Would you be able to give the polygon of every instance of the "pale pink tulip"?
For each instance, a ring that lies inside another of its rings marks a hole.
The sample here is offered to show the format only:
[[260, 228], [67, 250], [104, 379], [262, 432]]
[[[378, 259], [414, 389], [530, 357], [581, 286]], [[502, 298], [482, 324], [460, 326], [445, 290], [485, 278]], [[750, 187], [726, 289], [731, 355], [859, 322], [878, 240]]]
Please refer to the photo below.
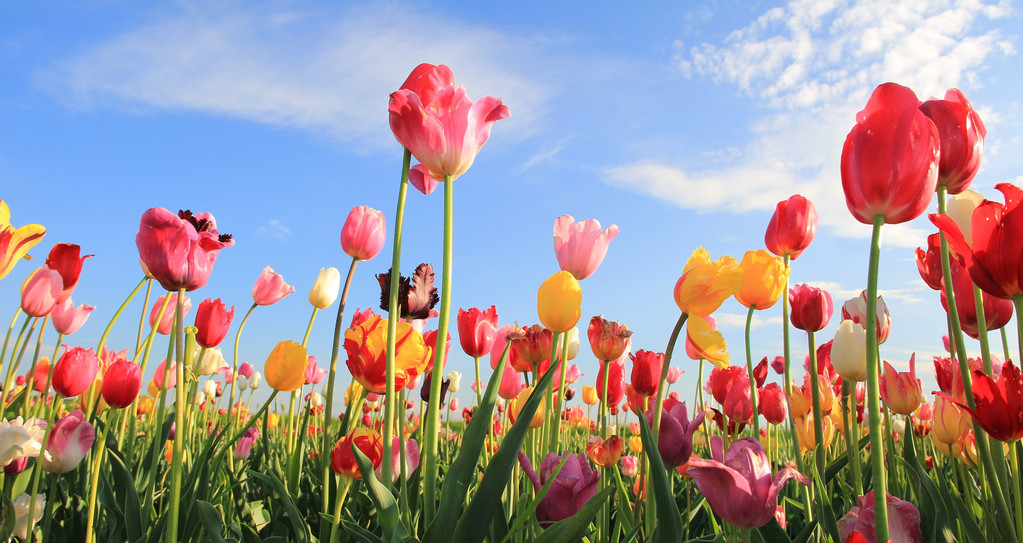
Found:
[[21, 289], [21, 308], [28, 315], [34, 317], [43, 317], [49, 315], [63, 291], [63, 282], [60, 273], [44, 266], [33, 272], [23, 283]]
[[667, 375], [667, 381], [669, 384], [673, 384], [677, 382], [680, 377], [685, 373], [685, 370], [679, 368], [669, 367]]
[[[886, 499], [886, 507], [888, 519], [889, 541], [894, 541], [908, 543], [922, 543], [924, 539], [921, 527], [921, 518], [919, 510], [911, 503], [887, 494]], [[858, 505], [851, 508], [849, 512], [838, 521], [838, 527], [843, 541], [851, 541], [855, 532], [867, 543], [876, 543], [876, 531], [873, 490], [864, 496], [858, 497]]]
[[[167, 293], [156, 300], [151, 310], [149, 319], [151, 327], [156, 327], [159, 334], [165, 335], [169, 335], [173, 327], [174, 323], [176, 308], [176, 293]], [[192, 306], [190, 299], [187, 295], [183, 295], [183, 311], [182, 320], [187, 315]], [[158, 326], [156, 320], [167, 296], [174, 296], [164, 311]]]
[[587, 219], [576, 223], [574, 218], [569, 215], [564, 215], [556, 219], [554, 227], [554, 248], [559, 265], [562, 270], [569, 271], [578, 280], [585, 279], [594, 273], [604, 259], [610, 241], [616, 237], [619, 231], [617, 225], [612, 225], [602, 230], [599, 222], [595, 219]]
[[76, 308], [70, 297], [63, 302], [56, 305], [51, 312], [52, 321], [54, 326], [58, 332], [65, 335], [72, 334], [81, 328], [87, 320], [89, 315], [96, 307], [87, 304], [83, 304]]
[[271, 305], [296, 291], [292, 285], [286, 283], [281, 275], [274, 272], [271, 266], [266, 266], [254, 285], [252, 291], [252, 297], [255, 304], [260, 305]]
[[340, 240], [343, 251], [350, 257], [360, 260], [370, 260], [378, 254], [384, 245], [386, 233], [386, 224], [382, 212], [366, 206], [357, 206], [351, 210], [342, 229]]
[[[405, 472], [407, 478], [418, 467], [420, 460], [420, 452], [417, 441], [413, 439], [406, 440], [405, 457]], [[392, 466], [391, 473], [392, 483], [396, 482], [401, 473], [400, 457], [401, 453], [400, 445], [401, 441], [398, 436], [394, 436], [392, 443]], [[378, 478], [382, 476], [382, 464], [376, 468], [376, 474]]]
[[94, 427], [86, 421], [85, 416], [80, 410], [76, 410], [57, 422], [50, 434], [46, 450], [43, 454], [41, 466], [45, 471], [52, 473], [66, 473], [74, 469], [83, 459], [91, 447], [96, 438]]
[[315, 356], [308, 356], [308, 363], [305, 372], [305, 385], [314, 384], [319, 384], [324, 379], [328, 372], [326, 369], [321, 369], [317, 367], [317, 362]]

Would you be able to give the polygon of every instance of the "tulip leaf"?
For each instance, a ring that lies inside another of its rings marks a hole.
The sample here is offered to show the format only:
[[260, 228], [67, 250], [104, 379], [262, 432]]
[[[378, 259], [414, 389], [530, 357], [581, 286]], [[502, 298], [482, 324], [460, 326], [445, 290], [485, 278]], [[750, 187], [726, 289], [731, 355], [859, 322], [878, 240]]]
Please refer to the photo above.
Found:
[[586, 533], [593, 519], [606, 500], [610, 497], [615, 490], [614, 486], [608, 486], [590, 499], [573, 515], [556, 523], [543, 532], [541, 536], [536, 539], [536, 543], [556, 543], [564, 541], [581, 541]]
[[359, 525], [346, 519], [341, 519], [340, 523], [343, 528], [348, 539], [356, 543], [380, 543], [380, 538]]
[[114, 489], [122, 496], [121, 503], [124, 513], [126, 537], [130, 541], [136, 541], [143, 536], [142, 521], [143, 517], [140, 500], [131, 475], [128, 471], [114, 443], [108, 441], [107, 445], [111, 468], [114, 479]]
[[371, 460], [352, 442], [351, 447], [370, 496], [376, 508], [376, 515], [383, 532], [383, 542], [400, 542], [407, 535], [404, 526], [400, 521], [397, 504], [392, 494], [376, 477]]
[[449, 528], [457, 522], [457, 517], [463, 506], [470, 484], [473, 480], [491, 422], [493, 409], [507, 362], [510, 343], [507, 343], [497, 367], [490, 378], [481, 402], [465, 430], [459, 454], [449, 467], [443, 481], [439, 507], [434, 521], [427, 529], [424, 538], [425, 543], [437, 543], [449, 540], [450, 535]]
[[650, 465], [650, 476], [652, 480], [655, 500], [656, 516], [659, 521], [650, 537], [650, 541], [669, 543], [676, 541], [678, 536], [683, 530], [680, 513], [670, 488], [666, 469], [658, 451], [656, 442], [646, 418], [641, 416], [640, 420], [643, 449], [647, 454]]
[[[827, 489], [816, 469], [811, 469], [815, 486], [821, 490], [816, 494], [820, 504], [820, 519], [821, 525], [829, 537], [834, 541], [841, 541], [840, 533]], [[823, 447], [819, 443], [817, 447]]]
[[[845, 468], [848, 462], [848, 454], [842, 454], [837, 456], [825, 469], [825, 473], [823, 476], [824, 482], [831, 482], [843, 468]], [[864, 448], [869, 441], [870, 437], [867, 435], [860, 439], [857, 445], [857, 450], [860, 451]]]
[[917, 486], [918, 506], [921, 516], [921, 527], [924, 533], [924, 539], [928, 541], [938, 541], [937, 535], [949, 530], [948, 521], [951, 517], [948, 508], [937, 487], [920, 465], [915, 449], [912, 425], [907, 423], [905, 430], [903, 456], [899, 461], [903, 463], [906, 471]]
[[963, 501], [957, 490], [953, 490], [950, 486], [942, 470], [938, 469], [938, 475], [939, 483], [941, 486], [942, 494], [949, 497], [953, 505], [954, 510], [957, 512], [956, 517], [960, 522], [963, 528], [968, 543], [983, 543], [987, 540], [967, 506]]
[[210, 540], [216, 543], [227, 543], [227, 541], [222, 535], [224, 526], [222, 514], [210, 503], [199, 499], [196, 504], [199, 514], [199, 518], [202, 524], [205, 529], [206, 535]]
[[499, 448], [484, 471], [483, 479], [477, 488], [476, 493], [455, 526], [451, 540], [468, 543], [483, 541], [494, 515], [500, 508], [502, 494], [515, 465], [531, 421], [555, 373], [554, 366], [541, 377], [524, 405], [516, 421], [508, 431]]
[[0, 507], [2, 507], [2, 514], [0, 514], [0, 541], [7, 541], [12, 535], [14, 530], [16, 518], [13, 502], [7, 494], [3, 492], [2, 497], [2, 503], [0, 503]]
[[762, 526], [757, 529], [760, 535], [766, 543], [791, 543], [791, 540], [783, 528], [781, 527], [776, 518], [772, 517], [768, 523]]
[[811, 535], [814, 534], [815, 530], [818, 525], [818, 521], [815, 519], [810, 521], [796, 537], [793, 543], [807, 543], [810, 539]]
[[287, 514], [288, 519], [292, 529], [291, 534], [294, 541], [308, 542], [310, 538], [308, 532], [309, 529], [291, 496], [287, 491], [279, 478], [271, 472], [265, 474], [251, 470], [247, 470], [247, 474], [268, 485], [277, 493], [280, 503], [284, 508]]
[[[555, 469], [527, 507], [524, 511], [534, 512], [555, 481], [569, 457], [565, 454]], [[507, 533], [500, 541], [504, 543], [521, 530], [524, 526], [533, 516], [525, 514], [521, 514], [516, 516], [515, 522]]]

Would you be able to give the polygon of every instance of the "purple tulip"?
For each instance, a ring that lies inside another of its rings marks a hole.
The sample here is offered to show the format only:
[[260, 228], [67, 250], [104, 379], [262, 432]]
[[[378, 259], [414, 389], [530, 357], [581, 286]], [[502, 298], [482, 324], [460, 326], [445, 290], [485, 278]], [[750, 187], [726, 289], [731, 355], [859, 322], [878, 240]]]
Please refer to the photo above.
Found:
[[778, 493], [791, 477], [805, 485], [809, 485], [809, 478], [791, 468], [784, 468], [773, 478], [770, 462], [758, 440], [746, 437], [733, 442], [727, 452], [723, 452], [724, 445], [720, 435], [711, 439], [712, 460], [693, 458], [689, 460], [688, 474], [692, 476], [698, 487], [708, 500], [714, 512], [731, 525], [745, 529], [757, 528], [767, 524], [776, 513]]
[[[584, 454], [572, 454], [565, 452], [569, 456], [549, 490], [536, 508], [536, 517], [540, 524], [545, 528], [576, 513], [586, 502], [596, 494], [600, 477], [599, 471], [591, 468]], [[551, 451], [541, 463], [539, 478], [527, 456], [520, 452], [519, 463], [530, 479], [536, 491], [540, 490], [554, 472], [564, 456], [559, 456]]]
[[[669, 398], [662, 403], [663, 408], [662, 417], [658, 440], [658, 451], [665, 466], [673, 468], [683, 465], [689, 460], [693, 449], [693, 435], [703, 422], [706, 413], [700, 411], [690, 422], [685, 403]], [[654, 413], [652, 409], [646, 413], [649, 424], [653, 424]]]

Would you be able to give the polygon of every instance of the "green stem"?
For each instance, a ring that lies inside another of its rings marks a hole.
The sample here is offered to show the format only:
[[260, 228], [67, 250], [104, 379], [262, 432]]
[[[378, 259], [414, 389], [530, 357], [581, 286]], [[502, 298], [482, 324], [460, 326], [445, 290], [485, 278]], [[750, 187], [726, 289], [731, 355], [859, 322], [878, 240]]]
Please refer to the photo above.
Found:
[[[33, 317], [26, 314], [25, 320], [12, 349], [11, 357], [3, 383], [2, 391], [0, 391], [0, 421], [4, 418], [5, 410], [13, 376], [20, 362], [19, 345], [21, 345], [20, 351], [23, 353], [28, 340], [25, 336], [29, 323], [33, 321]], [[31, 332], [27, 335], [31, 338]], [[22, 343], [23, 337], [25, 341]]]
[[318, 307], [314, 306], [310, 319], [301, 344], [304, 347], [306, 347], [317, 313], [319, 309]]
[[745, 340], [746, 358], [748, 375], [753, 413], [753, 422], [754, 438], [758, 440], [760, 436], [759, 419], [759, 415], [757, 401], [757, 387], [753, 369], [750, 338], [751, 332], [752, 321], [755, 309], [755, 304], [751, 304], [748, 311], [745, 330]]
[[232, 415], [237, 385], [237, 373], [239, 365], [239, 355], [240, 337], [243, 330], [248, 319], [259, 304], [253, 303], [242, 320], [236, 333], [233, 352], [233, 360], [231, 390], [228, 399], [227, 411], [228, 415], [228, 428], [234, 427], [235, 423], [235, 419]]
[[[397, 322], [401, 312], [399, 299], [400, 277], [400, 260], [403, 231], [403, 225], [411, 157], [409, 149], [404, 149], [403, 156], [402, 171], [395, 217], [390, 282], [390, 295], [387, 330], [386, 371], [386, 389], [384, 397], [384, 414], [383, 457], [388, 460], [382, 463], [382, 479], [385, 485], [390, 485], [393, 432], [392, 424], [395, 411], [395, 361]], [[442, 346], [438, 351], [443, 354], [446, 337], [438, 332], [438, 345]], [[430, 499], [427, 506], [427, 511], [432, 513], [434, 500]], [[433, 384], [439, 387], [441, 379], [433, 378]], [[446, 196], [450, 184], [446, 182], [445, 191]], [[437, 428], [433, 428], [427, 435], [433, 435]], [[445, 264], [444, 273], [448, 272], [449, 265]], [[445, 229], [445, 242], [447, 242], [447, 229]], [[432, 453], [436, 455], [436, 445]], [[433, 518], [431, 513], [426, 519]], [[440, 408], [431, 404], [431, 408]], [[447, 295], [446, 288], [442, 295]], [[435, 483], [436, 474], [432, 476]], [[427, 483], [431, 481], [428, 474]]]
[[[790, 329], [790, 309], [788, 296], [789, 292], [790, 262], [790, 255], [784, 255], [785, 277], [785, 290], [782, 296], [783, 327], [784, 389], [788, 406], [788, 427], [797, 469], [801, 473], [807, 473], [802, 458], [802, 452], [798, 434], [795, 430], [795, 426], [791, 403], [792, 394]], [[811, 487], [800, 487], [800, 494], [803, 499], [803, 509], [806, 513], [807, 522], [812, 519], [812, 511], [810, 507], [810, 501]]]
[[851, 467], [851, 484], [856, 496], [863, 495], [860, 465], [859, 436], [855, 406], [855, 382], [843, 381], [843, 388], [842, 407], [846, 431], [845, 432], [848, 462]]
[[115, 323], [134, 297], [141, 289], [148, 279], [144, 276], [143, 278], [114, 314], [103, 333], [98, 344], [96, 352], [98, 356], [102, 356], [103, 348], [108, 337]]
[[99, 485], [99, 477], [100, 469], [105, 451], [106, 435], [108, 424], [104, 423], [97, 438], [96, 449], [93, 453], [92, 462], [89, 474], [89, 490], [87, 520], [86, 535], [86, 543], [92, 543], [93, 539], [93, 528], [96, 518], [96, 505], [97, 493]]
[[560, 453], [560, 443], [562, 419], [561, 414], [565, 402], [566, 378], [569, 361], [567, 357], [570, 334], [567, 332], [563, 334], [562, 343], [562, 355], [560, 381], [558, 392], [558, 399], [554, 415], [555, 419], [551, 433], [552, 437], [552, 451], [556, 453]]
[[480, 367], [480, 357], [474, 356], [475, 376], [475, 383], [476, 406], [479, 407], [482, 401], [481, 398], [481, 390]]
[[[54, 427], [55, 420], [58, 413], [60, 403], [64, 402], [60, 396], [55, 394], [54, 399], [46, 419], [46, 427], [47, 431], [43, 433], [43, 438], [40, 445], [40, 454], [33, 466], [32, 483], [30, 497], [34, 498], [38, 492], [39, 482], [43, 471], [42, 466], [42, 458], [49, 445], [50, 430]], [[26, 543], [31, 543], [33, 535], [34, 513], [35, 499], [30, 499], [27, 517], [28, 523], [26, 532], [27, 536]], [[87, 531], [87, 539], [91, 537], [91, 522]]]
[[187, 435], [184, 418], [186, 382], [185, 384], [184, 368], [193, 364], [192, 360], [196, 329], [190, 326], [187, 332], [188, 339], [186, 344], [185, 338], [186, 332], [183, 321], [184, 313], [185, 288], [181, 287], [177, 295], [177, 305], [175, 313], [175, 322], [176, 336], [175, 341], [177, 362], [175, 390], [176, 396], [175, 419], [175, 438], [173, 444], [173, 451], [171, 471], [170, 513], [167, 532], [167, 543], [174, 543], [178, 542], [179, 512], [181, 495], [182, 469], [185, 436]]
[[[558, 451], [554, 448], [554, 444], [557, 440], [557, 429], [554, 418], [554, 411], [555, 407], [553, 399], [554, 389], [553, 379], [545, 391], [545, 426], [542, 428], [547, 432], [541, 439], [546, 439], [546, 443], [542, 446], [542, 450], [558, 453]], [[548, 371], [557, 371], [557, 362], [556, 355], [558, 342], [561, 338], [560, 332], [553, 332], [552, 343], [549, 359], [550, 364]], [[561, 376], [564, 377], [564, 368], [562, 368]]]
[[[807, 331], [810, 368], [811, 392], [814, 426], [815, 446], [814, 451], [815, 469], [822, 482], [825, 477], [825, 450], [821, 403], [820, 381], [818, 377], [818, 363], [816, 354], [815, 335], [813, 331]], [[823, 493], [827, 492], [827, 488], [820, 488], [818, 492]], [[824, 500], [821, 500], [821, 508], [824, 504]]]
[[152, 278], [144, 277], [143, 281], [147, 282], [146, 294], [145, 295], [140, 316], [139, 324], [138, 328], [135, 353], [137, 354], [140, 351], [142, 343], [142, 337], [146, 320], [146, 311], [149, 307], [149, 302], [152, 289]]
[[880, 236], [885, 217], [879, 214], [874, 217], [871, 243], [866, 300], [866, 318], [867, 400], [869, 416], [872, 472], [872, 484], [874, 500], [876, 540], [885, 542], [889, 539], [887, 507], [886, 509], [887, 482], [882, 431], [882, 418], [880, 406], [878, 369], [879, 365], [877, 353], [878, 342], [877, 333], [877, 298], [880, 251]]
[[[671, 333], [667, 344], [655, 401], [653, 408], [654, 415], [652, 429], [654, 443], [658, 443], [660, 426], [662, 415], [664, 397], [668, 371], [675, 346], [682, 328], [689, 317], [688, 313], [682, 312]], [[651, 492], [646, 494], [645, 503], [644, 521], [647, 534], [652, 534], [656, 524], [656, 519], [654, 514], [655, 502], [655, 494]], [[647, 469], [647, 477], [644, 488], [652, 488], [652, 476]]]

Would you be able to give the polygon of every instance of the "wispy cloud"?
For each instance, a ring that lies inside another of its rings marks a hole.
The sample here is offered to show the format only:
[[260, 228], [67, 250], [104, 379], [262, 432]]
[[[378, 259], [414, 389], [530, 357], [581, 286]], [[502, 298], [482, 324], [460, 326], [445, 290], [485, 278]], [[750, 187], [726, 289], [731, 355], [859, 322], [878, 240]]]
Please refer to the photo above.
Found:
[[[989, 24], [1010, 12], [1008, 2], [992, 4], [974, 0], [891, 1], [877, 0], [793, 0], [784, 6], [770, 9], [746, 27], [731, 32], [722, 43], [703, 43], [688, 47], [681, 42], [675, 43], [675, 65], [682, 75], [732, 86], [763, 109], [762, 115], [749, 121], [750, 138], [743, 147], [723, 149], [721, 156], [732, 158], [716, 169], [686, 169], [657, 157], [610, 167], [603, 172], [606, 182], [665, 200], [685, 209], [736, 212], [771, 211], [776, 202], [795, 193], [804, 194], [818, 205], [822, 223], [841, 236], [865, 237], [870, 231], [849, 217], [838, 178], [840, 152], [846, 133], [876, 84], [895, 80], [914, 89], [920, 97], [941, 96], [948, 87], [978, 87], [978, 75], [991, 60], [1014, 53], [1014, 36], [1005, 36]], [[886, 229], [886, 243], [898, 246], [918, 246], [926, 231], [910, 224]]]
[[271, 219], [264, 225], [257, 228], [256, 235], [261, 238], [281, 240], [288, 239], [291, 235], [291, 230], [282, 224], [280, 220], [276, 219]]
[[[736, 328], [744, 328], [746, 324], [747, 315], [730, 313], [715, 313], [713, 316], [719, 329]], [[764, 318], [755, 314], [751, 322], [751, 329], [755, 329], [769, 325], [773, 326], [780, 325], [783, 319], [779, 316]]]

